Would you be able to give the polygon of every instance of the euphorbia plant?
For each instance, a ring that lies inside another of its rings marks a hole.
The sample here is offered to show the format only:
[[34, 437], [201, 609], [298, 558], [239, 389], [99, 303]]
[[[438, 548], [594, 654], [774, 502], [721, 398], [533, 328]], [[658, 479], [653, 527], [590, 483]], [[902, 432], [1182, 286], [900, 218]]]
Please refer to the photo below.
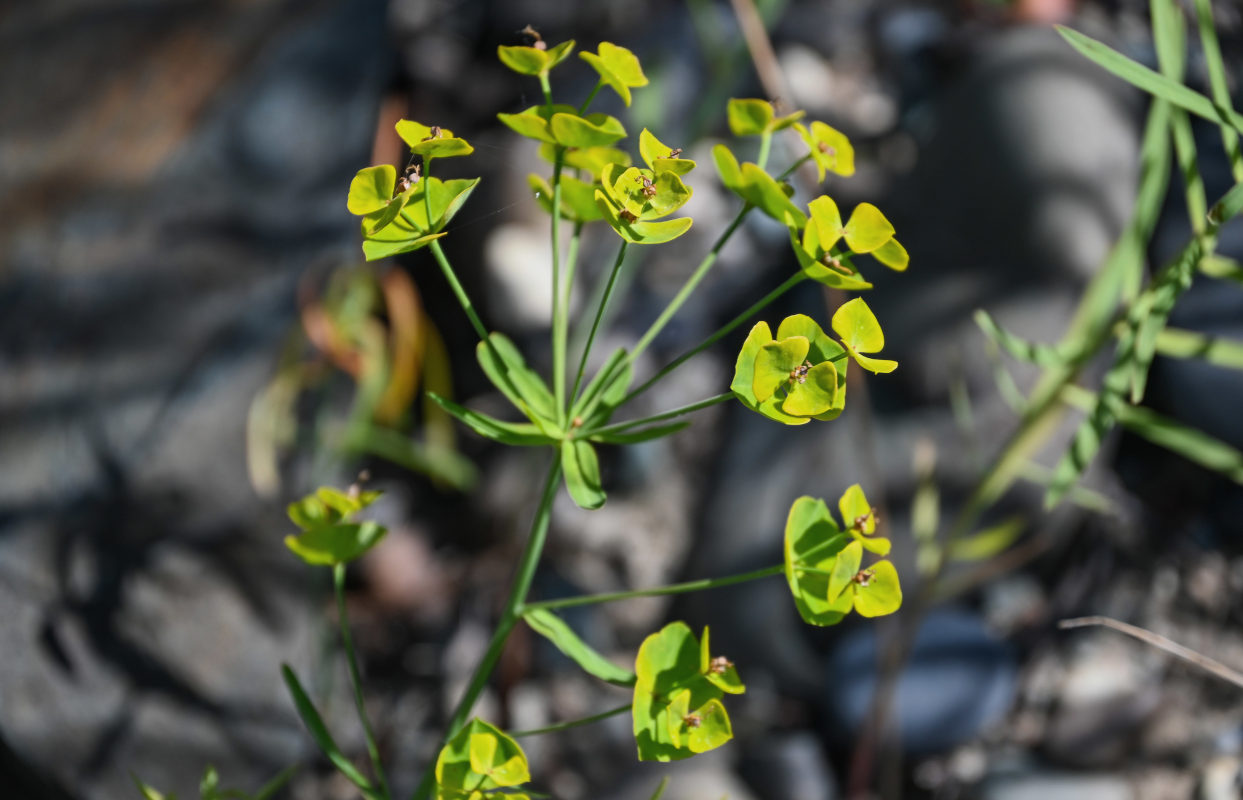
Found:
[[[587, 645], [556, 612], [557, 608], [703, 590], [785, 573], [795, 608], [810, 624], [834, 624], [852, 610], [868, 617], [894, 612], [902, 600], [896, 571], [886, 559], [865, 566], [864, 551], [883, 557], [890, 543], [876, 534], [876, 514], [857, 485], [849, 488], [839, 502], [840, 525], [818, 499], [799, 497], [789, 511], [784, 563], [745, 574], [632, 591], [539, 601], [528, 597], [560, 484], [582, 508], [597, 509], [607, 501], [595, 448], [601, 443], [625, 445], [675, 434], [690, 423], [678, 418], [737, 397], [746, 407], [789, 425], [831, 420], [844, 412], [849, 361], [875, 373], [890, 372], [898, 364], [873, 356], [884, 347], [880, 324], [861, 298], [846, 301], [831, 318], [832, 337], [812, 317], [797, 313], [772, 328], [760, 321], [742, 341], [730, 390], [650, 417], [614, 422], [616, 412], [696, 354], [729, 335], [796, 284], [809, 279], [850, 291], [870, 288], [854, 261], [865, 253], [893, 269], [906, 269], [908, 256], [879, 208], [860, 203], [844, 223], [833, 199], [821, 195], [800, 206], [785, 178], [803, 163], [813, 162], [820, 176], [852, 174], [855, 155], [846, 137], [821, 121], [804, 127], [802, 111], [780, 116], [766, 100], [734, 99], [725, 111], [733, 134], [760, 138], [755, 162], [741, 162], [727, 145], [711, 151], [720, 181], [743, 201], [735, 218], [652, 325], [632, 347], [615, 350], [589, 378], [590, 353], [630, 245], [658, 245], [684, 235], [694, 223], [678, 213], [690, 196], [694, 161], [646, 129], [637, 137], [640, 166], [617, 144], [628, 135], [620, 119], [588, 110], [598, 91], [609, 87], [629, 106], [632, 91], [648, 83], [639, 61], [629, 50], [606, 42], [580, 57], [600, 75], [596, 86], [578, 107], [553, 100], [549, 73], [572, 55], [573, 41], [549, 46], [530, 30], [531, 45], [499, 48], [501, 61], [516, 72], [538, 78], [545, 102], [499, 119], [516, 133], [540, 142], [540, 155], [553, 169], [529, 175], [534, 200], [552, 217], [552, 375], [540, 376], [508, 337], [486, 329], [438, 242], [479, 180], [440, 181], [431, 174], [436, 158], [470, 155], [471, 145], [445, 128], [402, 120], [396, 130], [420, 161], [402, 172], [386, 164], [361, 170], [350, 187], [347, 208], [360, 217], [364, 255], [370, 260], [427, 248], [479, 335], [476, 357], [484, 374], [517, 411], [511, 419], [500, 419], [437, 396], [436, 402], [477, 434], [504, 444], [552, 449], [543, 489], [509, 595], [488, 646], [447, 726], [440, 755], [425, 771], [415, 798], [522, 797], [531, 778], [518, 736], [568, 728], [630, 711], [639, 760], [682, 759], [720, 746], [733, 737], [727, 695], [743, 693], [745, 667], [712, 650], [707, 628], [698, 638], [684, 622], [673, 622], [644, 639], [632, 668], [613, 663]], [[743, 219], [756, 208], [788, 228], [798, 270], [752, 307], [633, 389], [635, 362], [695, 290]], [[524, 621], [591, 675], [633, 689], [632, 701], [618, 709], [533, 732], [507, 733], [470, 714], [517, 622]], [[291, 670], [284, 672], [300, 712], [327, 757], [370, 798], [390, 799], [382, 759], [366, 718], [342, 595], [345, 565], [380, 540], [384, 528], [354, 519], [376, 496], [355, 486], [349, 493], [326, 489], [290, 506], [290, 516], [303, 531], [286, 542], [306, 563], [333, 568], [346, 653], [374, 774], [367, 778], [342, 755]], [[599, 221], [618, 235], [617, 254], [575, 369], [567, 364], [568, 309], [582, 229]], [[767, 168], [775, 133], [794, 127], [806, 151], [779, 175]], [[572, 224], [569, 247], [562, 258], [561, 225]]]

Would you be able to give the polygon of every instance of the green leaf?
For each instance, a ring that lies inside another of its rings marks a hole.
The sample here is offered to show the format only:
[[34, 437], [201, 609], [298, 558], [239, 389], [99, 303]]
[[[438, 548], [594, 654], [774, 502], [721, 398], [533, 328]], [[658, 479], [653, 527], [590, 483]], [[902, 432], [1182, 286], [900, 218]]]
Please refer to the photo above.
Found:
[[862, 559], [862, 544], [857, 541], [850, 541], [838, 554], [830, 571], [828, 586], [828, 598], [830, 602], [836, 600], [853, 585], [854, 578], [858, 574]]
[[360, 491], [356, 494], [344, 492], [331, 487], [320, 487], [316, 493], [316, 497], [326, 505], [344, 517], [348, 516], [363, 510], [372, 504], [384, 493], [378, 490]]
[[898, 272], [905, 271], [909, 265], [909, 255], [906, 249], [894, 238], [890, 238], [887, 242], [870, 252], [871, 256], [884, 265]]
[[1061, 347], [1029, 342], [1014, 335], [1002, 328], [984, 310], [976, 310], [974, 320], [984, 333], [1010, 355], [1022, 361], [1043, 366], [1063, 366], [1078, 362], [1083, 354], [1071, 352]]
[[1202, 431], [1184, 425], [1147, 408], [1123, 405], [1118, 416], [1119, 422], [1126, 428], [1150, 441], [1210, 470], [1216, 471], [1235, 483], [1243, 484], [1243, 452]]
[[827, 171], [846, 177], [853, 175], [855, 170], [853, 147], [846, 136], [825, 123], [818, 121], [812, 121], [810, 128], [797, 123], [792, 126], [808, 146], [810, 153], [817, 168], [818, 180], [821, 184], [825, 180]]
[[571, 497], [579, 507], [590, 510], [599, 509], [604, 503], [607, 497], [601, 486], [598, 459], [594, 449], [587, 441], [566, 439], [561, 442], [561, 460], [567, 488]]
[[602, 82], [614, 90], [621, 98], [626, 106], [631, 106], [631, 96], [630, 89], [648, 85], [648, 80], [644, 74], [638, 58], [628, 49], [605, 42], [601, 42], [597, 54], [582, 51], [579, 56], [596, 70]]
[[557, 431], [557, 414], [554, 400], [551, 393], [538, 375], [527, 367], [521, 354], [509, 339], [502, 334], [493, 332], [486, 341], [481, 341], [476, 348], [477, 360], [490, 381], [524, 414], [548, 435], [554, 435]]
[[789, 386], [788, 394], [782, 404], [782, 411], [797, 416], [814, 416], [824, 414], [832, 409], [837, 396], [838, 386], [838, 375], [835, 364], [828, 362], [823, 362], [812, 367], [802, 376]]
[[[800, 243], [800, 232], [793, 219], [787, 219], [786, 224], [791, 244], [804, 274], [824, 285], [849, 291], [858, 291], [872, 288], [872, 284], [862, 279], [847, 256], [833, 256], [821, 247], [815, 225], [809, 223], [804, 229]], [[828, 266], [824, 261], [831, 261], [833, 268]]]
[[673, 156], [674, 150], [656, 138], [648, 129], [644, 128], [641, 132], [639, 138], [639, 147], [640, 155], [649, 168], [655, 172], [670, 171], [680, 176], [688, 173], [696, 166], [695, 162], [689, 159]]
[[614, 117], [603, 114], [590, 114], [583, 118], [574, 113], [555, 113], [551, 118], [549, 129], [556, 142], [566, 147], [591, 147], [606, 146], [626, 136], [626, 132], [620, 121]]
[[727, 115], [731, 132], [736, 136], [760, 135], [768, 131], [774, 117], [775, 112], [771, 104], [765, 100], [750, 98], [746, 99], [732, 98], [727, 103]]
[[878, 374], [891, 372], [898, 366], [896, 361], [869, 358], [864, 354], [877, 352], [883, 348], [884, 342], [883, 333], [875, 316], [862, 298], [855, 298], [841, 305], [832, 318], [832, 327], [841, 339], [848, 352], [861, 367]]
[[336, 523], [341, 520], [342, 516], [340, 512], [324, 503], [320, 498], [312, 494], [290, 503], [287, 508], [287, 513], [292, 522], [300, 528], [306, 530]]
[[688, 706], [693, 695], [690, 689], [683, 689], [675, 692], [668, 708], [668, 733], [674, 745], [688, 750], [693, 754], [703, 753], [720, 746], [732, 738], [732, 728], [725, 708], [718, 699], [710, 699], [692, 711]]
[[495, 419], [485, 414], [464, 407], [433, 392], [427, 392], [428, 396], [441, 407], [476, 433], [486, 438], [505, 444], [519, 446], [540, 446], [556, 443], [556, 439], [546, 434], [534, 424], [507, 422]]
[[391, 225], [374, 235], [366, 237], [361, 245], [366, 261], [373, 261], [415, 251], [446, 235], [444, 232], [421, 236], [417, 234], [395, 237], [389, 235], [397, 225]]
[[550, 70], [564, 61], [571, 53], [576, 44], [575, 40], [568, 40], [550, 47], [546, 52], [548, 57], [546, 69]]
[[619, 211], [602, 191], [596, 189], [595, 200], [605, 219], [617, 234], [627, 241], [634, 244], [661, 244], [672, 240], [680, 236], [690, 229], [693, 223], [691, 218], [681, 218], [654, 222], [640, 221], [629, 222], [619, 218]]
[[424, 125], [410, 120], [401, 119], [396, 124], [396, 132], [410, 148], [412, 153], [424, 158], [464, 156], [473, 152], [473, 147], [463, 139], [454, 136], [451, 130]]
[[636, 430], [628, 430], [620, 432], [609, 432], [593, 434], [589, 437], [590, 441], [606, 444], [621, 445], [631, 445], [666, 437], [679, 432], [689, 426], [690, 422], [678, 422], [669, 424], [653, 426]]
[[807, 224], [807, 218], [799, 208], [791, 201], [789, 196], [775, 179], [755, 164], [748, 162], [741, 166], [743, 185], [740, 196], [780, 223], [785, 224], [788, 216], [800, 229]]
[[386, 529], [377, 523], [368, 521], [356, 524], [339, 524], [313, 528], [299, 535], [287, 535], [284, 541], [288, 548], [310, 565], [337, 565], [355, 560], [376, 544], [386, 534]]
[[805, 362], [810, 346], [809, 341], [803, 336], [793, 336], [784, 340], [771, 342], [762, 346], [756, 355], [752, 388], [753, 395], [758, 401], [762, 402], [772, 396], [776, 390], [790, 381], [792, 373]]
[[493, 725], [477, 718], [472, 720], [449, 739], [439, 754], [435, 768], [436, 783], [442, 789], [472, 793], [522, 784], [530, 780], [527, 758], [515, 740]]
[[518, 74], [536, 76], [545, 71], [549, 68], [549, 54], [547, 50], [543, 50], [528, 46], [503, 46], [498, 46], [498, 59], [507, 67]]
[[1025, 521], [1022, 516], [1015, 516], [1000, 523], [970, 535], [950, 542], [948, 552], [949, 557], [956, 561], [984, 561], [1000, 554], [1012, 545], [1023, 531]]
[[572, 106], [561, 104], [554, 104], [551, 108], [546, 105], [534, 106], [516, 114], [497, 113], [497, 117], [502, 123], [522, 136], [555, 145], [556, 141], [550, 129], [550, 119], [554, 114], [563, 113], [574, 114], [575, 110]]
[[1243, 130], [1243, 117], [1230, 109], [1217, 106], [1208, 98], [1124, 56], [1100, 42], [1071, 29], [1061, 26], [1056, 26], [1059, 33], [1079, 52], [1093, 62], [1136, 87], [1191, 113], [1218, 124], [1228, 124], [1237, 131]]
[[1159, 331], [1155, 340], [1156, 352], [1166, 357], [1181, 358], [1198, 358], [1216, 366], [1238, 369], [1243, 369], [1243, 342], [1235, 340], [1202, 334], [1186, 330], [1166, 327]]
[[786, 524], [784, 543], [784, 564], [787, 581], [798, 611], [805, 622], [819, 627], [837, 624], [851, 610], [849, 600], [830, 602], [827, 571], [835, 562], [837, 555], [851, 540], [839, 530], [823, 501], [804, 495], [791, 505]]
[[900, 609], [902, 594], [896, 569], [890, 561], [880, 561], [865, 570], [864, 575], [871, 574], [864, 582], [854, 582], [853, 587], [854, 596], [853, 601], [854, 608], [861, 616], [870, 618], [890, 614]]
[[729, 694], [743, 694], [746, 690], [736, 670], [734, 663], [723, 656], [714, 656], [710, 644], [710, 628], [705, 625], [700, 643], [701, 658], [700, 663], [700, 671], [707, 679], [711, 683], [723, 692]]
[[[619, 164], [623, 169], [630, 166], [632, 162], [631, 156], [624, 151], [614, 147], [597, 147], [568, 149], [563, 151], [562, 160], [567, 167], [584, 171], [594, 179], [598, 180], [606, 165], [612, 163]], [[551, 164], [556, 164], [557, 145], [547, 143], [540, 146], [539, 155]]]
[[[1201, 46], [1210, 81], [1211, 93], [1214, 103], [1221, 108], [1232, 109], [1227, 72], [1222, 57], [1213, 17], [1211, 0], [1195, 0]], [[1240, 151], [1238, 135], [1234, 131], [1223, 126], [1221, 129], [1223, 144], [1231, 164], [1236, 182], [1243, 181], [1243, 155]]]
[[[561, 179], [561, 204], [562, 218], [581, 223], [585, 223], [605, 218], [594, 200], [595, 185], [578, 180], [572, 176], [562, 174]], [[537, 202], [547, 212], [551, 214], [554, 193], [552, 188], [544, 178], [533, 173], [528, 175], [528, 184], [535, 193]]]
[[524, 612], [523, 617], [530, 627], [553, 643], [561, 652], [590, 674], [612, 684], [629, 687], [636, 683], [636, 675], [631, 671], [615, 665], [580, 639], [577, 635], [560, 617], [545, 609], [533, 609]]
[[396, 183], [396, 169], [391, 165], [387, 164], [360, 169], [351, 182], [347, 202], [347, 209], [354, 215], [367, 215], [386, 208], [392, 199]]
[[176, 800], [175, 795], [165, 795], [144, 782], [135, 774], [131, 771], [130, 775], [137, 788], [145, 800]]
[[325, 726], [321, 717], [295, 675], [288, 665], [282, 664], [282, 675], [299, 715], [312, 738], [324, 754], [340, 773], [361, 789], [366, 797], [372, 798], [378, 796], [370, 783], [342, 753]]
[[876, 519], [874, 511], [860, 485], [856, 483], [847, 488], [839, 500], [838, 506], [842, 517], [842, 524], [847, 528], [856, 530], [866, 536], [872, 535], [876, 529]]
[[730, 191], [740, 195], [746, 185], [738, 161], [731, 151], [723, 143], [713, 146], [712, 153], [713, 160], [722, 182]]
[[855, 253], [871, 253], [892, 239], [895, 229], [883, 214], [876, 206], [866, 202], [857, 205], [843, 231], [847, 246]]
[[209, 765], [206, 769], [203, 777], [200, 782], [199, 790], [201, 796], [201, 800], [209, 800], [218, 793], [219, 785], [219, 776], [217, 771], [214, 767]]

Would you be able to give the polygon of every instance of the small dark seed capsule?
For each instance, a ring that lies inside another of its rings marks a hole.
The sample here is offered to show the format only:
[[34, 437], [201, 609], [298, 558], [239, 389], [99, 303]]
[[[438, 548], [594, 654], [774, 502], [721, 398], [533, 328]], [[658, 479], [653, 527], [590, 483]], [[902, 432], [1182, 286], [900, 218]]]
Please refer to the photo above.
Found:
[[674, 148], [669, 152], [668, 158], [673, 159], [680, 157], [683, 152], [681, 148]]
[[622, 209], [619, 214], [620, 218], [629, 223], [637, 222], [637, 215], [631, 212], [627, 209]]
[[688, 728], [697, 728], [701, 726], [702, 720], [700, 716], [696, 714], [691, 714], [684, 717], [683, 720]]

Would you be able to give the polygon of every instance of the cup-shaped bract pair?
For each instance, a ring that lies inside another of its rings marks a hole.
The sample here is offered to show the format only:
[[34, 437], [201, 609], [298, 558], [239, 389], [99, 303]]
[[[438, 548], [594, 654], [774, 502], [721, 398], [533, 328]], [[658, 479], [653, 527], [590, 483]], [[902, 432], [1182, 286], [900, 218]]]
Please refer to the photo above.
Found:
[[576, 41], [569, 40], [550, 47], [533, 32], [529, 31], [536, 39], [535, 45], [498, 46], [498, 58], [507, 67], [518, 74], [533, 76], [545, 75], [553, 68], [565, 60], [573, 50]]
[[799, 314], [782, 320], [774, 337], [767, 323], [762, 321], [753, 327], [744, 344], [737, 360], [731, 389], [745, 406], [770, 418], [789, 425], [802, 425], [813, 419], [827, 421], [836, 418], [844, 409], [846, 388], [846, 350], [830, 337], [808, 316]]
[[793, 126], [809, 149], [811, 158], [816, 166], [819, 182], [823, 183], [829, 171], [847, 178], [855, 173], [853, 146], [846, 135], [821, 121], [813, 121], [809, 127], [797, 122]]
[[692, 220], [686, 217], [669, 220], [662, 219], [677, 210], [691, 198], [692, 190], [685, 185], [677, 173], [671, 170], [657, 171], [635, 167], [623, 168], [616, 164], [606, 164], [601, 174], [601, 184], [594, 194], [595, 200], [606, 220], [618, 235], [632, 244], [657, 244], [669, 241], [685, 233], [692, 226]]
[[742, 694], [745, 689], [732, 662], [723, 656], [712, 656], [708, 631], [705, 627], [702, 640], [697, 640], [690, 628], [683, 622], [674, 622], [646, 638], [639, 649], [635, 667], [636, 681], [632, 706], [633, 728], [640, 760], [669, 761], [683, 759], [718, 747], [732, 738], [732, 727], [722, 699], [725, 694]]
[[521, 135], [548, 144], [570, 148], [588, 148], [608, 146], [626, 136], [625, 128], [617, 118], [603, 113], [592, 113], [581, 117], [573, 106], [562, 104], [545, 104], [530, 107], [516, 114], [498, 113], [498, 119], [512, 130]]
[[731, 132], [736, 136], [750, 136], [770, 134], [795, 125], [805, 115], [805, 111], [799, 110], [787, 115], [778, 116], [773, 104], [763, 99], [749, 98], [731, 98], [727, 104], [727, 116]]
[[287, 547], [309, 565], [334, 566], [355, 560], [376, 544], [386, 534], [386, 529], [377, 523], [368, 521], [359, 523], [352, 521], [353, 515], [363, 510], [382, 494], [378, 491], [362, 491], [353, 487], [348, 493], [328, 487], [322, 487], [318, 491], [290, 504], [287, 509], [288, 517], [302, 530], [300, 534], [286, 536], [284, 541]]
[[[352, 180], [347, 199], [347, 210], [362, 218], [363, 251], [367, 260], [374, 260], [417, 250], [444, 235], [443, 229], [466, 201], [480, 179], [456, 179], [447, 181], [421, 176], [418, 168], [411, 168], [400, 176], [392, 165], [380, 165], [361, 169]], [[467, 155], [474, 151], [470, 145], [447, 130], [401, 119], [396, 126], [398, 133], [411, 148], [412, 153], [421, 156], [425, 165], [435, 158]]]
[[808, 218], [790, 198], [794, 189], [785, 183], [780, 183], [755, 163], [747, 162], [740, 164], [734, 154], [724, 144], [717, 144], [712, 150], [713, 159], [722, 183], [732, 192], [751, 205], [756, 207], [778, 222], [786, 223], [788, 218], [801, 230]]
[[627, 107], [631, 104], [631, 89], [646, 86], [648, 82], [638, 58], [629, 50], [606, 41], [600, 43], [597, 53], [582, 52], [578, 55], [596, 70], [600, 77], [600, 82], [615, 91]]
[[824, 501], [807, 496], [797, 498], [789, 512], [785, 531], [784, 564], [787, 581], [800, 616], [809, 624], [824, 626], [836, 624], [853, 610], [867, 618], [893, 613], [901, 606], [901, 590], [896, 569], [890, 561], [882, 560], [862, 568], [863, 550], [882, 556], [889, 554], [890, 541], [875, 536], [876, 516], [858, 484], [847, 489], [838, 502], [843, 524], [839, 527]]
[[[435, 766], [436, 800], [470, 800], [496, 796], [511, 800], [528, 800], [528, 794], [511, 791], [530, 780], [528, 761], [523, 751], [514, 739], [490, 723], [474, 718], [452, 737], [441, 750]], [[491, 790], [507, 790], [502, 793]]]
[[866, 354], [879, 352], [884, 347], [884, 335], [877, 318], [862, 298], [855, 298], [841, 305], [832, 318], [832, 328], [839, 337], [842, 345], [850, 355], [862, 368], [877, 374], [893, 372], [899, 364], [893, 360], [873, 358]]

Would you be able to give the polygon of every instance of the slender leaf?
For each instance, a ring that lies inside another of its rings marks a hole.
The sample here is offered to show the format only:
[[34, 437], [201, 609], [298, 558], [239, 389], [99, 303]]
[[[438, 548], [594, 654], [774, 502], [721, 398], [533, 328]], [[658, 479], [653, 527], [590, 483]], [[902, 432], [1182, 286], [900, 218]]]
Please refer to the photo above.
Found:
[[632, 671], [618, 666], [609, 661], [605, 657], [585, 643], [560, 617], [545, 609], [534, 609], [524, 612], [523, 617], [530, 627], [553, 643], [559, 650], [590, 674], [614, 685], [629, 687], [634, 685], [636, 677]]
[[[1213, 19], [1211, 0], [1195, 0], [1200, 39], [1210, 81], [1211, 94], [1215, 103], [1222, 108], [1232, 109], [1226, 69], [1224, 65]], [[1223, 126], [1221, 130], [1223, 144], [1232, 167], [1234, 177], [1236, 181], [1243, 181], [1243, 155], [1240, 151], [1238, 133]]]
[[1100, 42], [1071, 29], [1057, 25], [1058, 32], [1079, 52], [1103, 68], [1144, 91], [1215, 123], [1231, 125], [1235, 130], [1243, 130], [1243, 117], [1231, 109], [1218, 107], [1210, 99], [1131, 60]]
[[983, 310], [976, 310], [974, 320], [984, 333], [1007, 353], [1016, 359], [1041, 366], [1063, 366], [1075, 362], [1080, 354], [1069, 352], [1065, 347], [1030, 342], [1012, 334], [1002, 328]]
[[638, 430], [600, 433], [590, 436], [591, 441], [605, 444], [624, 445], [631, 445], [666, 437], [679, 432], [689, 426], [690, 422], [684, 421], [662, 425], [658, 425]]
[[1159, 332], [1155, 340], [1156, 352], [1164, 356], [1183, 359], [1198, 358], [1213, 365], [1236, 369], [1243, 369], [1243, 342], [1203, 334], [1186, 330], [1166, 327]]
[[540, 428], [530, 423], [518, 423], [501, 421], [482, 413], [464, 407], [433, 392], [428, 392], [428, 396], [441, 407], [454, 417], [483, 437], [506, 444], [521, 446], [539, 446], [553, 443], [557, 440], [543, 433]]
[[290, 667], [282, 664], [282, 675], [300, 716], [309, 733], [328, 759], [343, 775], [361, 789], [364, 795], [371, 800], [378, 800], [379, 795], [367, 779], [342, 753], [327, 729], [321, 717]]

